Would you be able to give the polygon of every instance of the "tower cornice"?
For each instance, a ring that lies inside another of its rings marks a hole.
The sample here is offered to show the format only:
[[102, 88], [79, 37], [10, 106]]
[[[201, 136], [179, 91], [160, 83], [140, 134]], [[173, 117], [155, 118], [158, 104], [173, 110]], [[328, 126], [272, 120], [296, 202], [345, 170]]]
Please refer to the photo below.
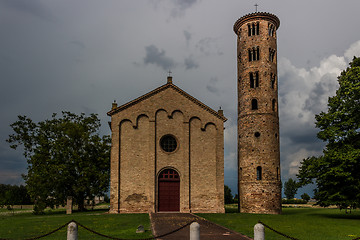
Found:
[[278, 17], [275, 15], [270, 13], [264, 12], [255, 12], [257, 13], [252, 13], [245, 15], [237, 20], [234, 25], [233, 28], [234, 32], [237, 34], [238, 34], [238, 30], [243, 24], [247, 22], [261, 19], [264, 20], [268, 20], [274, 23], [276, 27], [276, 29], [278, 29], [280, 25], [280, 21]]

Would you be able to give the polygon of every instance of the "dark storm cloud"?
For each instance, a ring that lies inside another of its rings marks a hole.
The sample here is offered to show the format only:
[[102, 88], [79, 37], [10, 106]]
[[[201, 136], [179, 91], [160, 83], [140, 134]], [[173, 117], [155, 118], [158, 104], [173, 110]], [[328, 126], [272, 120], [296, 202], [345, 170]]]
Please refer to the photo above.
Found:
[[199, 64], [194, 60], [192, 56], [188, 56], [190, 57], [185, 58], [184, 62], [186, 70], [198, 68], [199, 66]]
[[21, 176], [21, 174], [25, 172], [26, 170], [27, 165], [26, 161], [19, 151], [14, 150], [10, 148], [10, 144], [6, 142], [5, 141], [5, 136], [6, 138], [8, 133], [4, 133], [1, 137], [0, 148], [0, 157], [1, 161], [0, 176], [0, 183], [7, 184], [23, 184], [23, 180]]
[[45, 20], [51, 21], [54, 19], [52, 15], [49, 11], [40, 1], [36, 0], [30, 0], [32, 1], [26, 0], [1, 0], [0, 2], [0, 6], [11, 9], [31, 15], [39, 18]]
[[175, 65], [175, 61], [164, 54], [166, 54], [164, 50], [162, 50], [160, 51], [156, 46], [152, 45], [145, 47], [146, 52], [146, 56], [144, 58], [144, 63], [147, 64], [154, 64], [162, 68], [167, 71], [168, 70], [173, 69]]

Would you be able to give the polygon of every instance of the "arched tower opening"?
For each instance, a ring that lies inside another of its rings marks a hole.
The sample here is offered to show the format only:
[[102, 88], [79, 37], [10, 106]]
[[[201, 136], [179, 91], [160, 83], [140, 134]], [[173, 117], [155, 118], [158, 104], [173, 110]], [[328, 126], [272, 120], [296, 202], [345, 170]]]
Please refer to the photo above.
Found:
[[[276, 32], [280, 24], [280, 20], [273, 14], [261, 12], [256, 12], [244, 16], [237, 20], [234, 25], [234, 30], [237, 37], [237, 45], [238, 93], [238, 160], [239, 176], [238, 180], [239, 192], [239, 208], [240, 212], [277, 214], [281, 213], [281, 189], [279, 141], [279, 120], [277, 106], [278, 99], [277, 76], [277, 34]], [[240, 138], [240, 136], [254, 136], [254, 132], [258, 134], [253, 137], [246, 137]]]

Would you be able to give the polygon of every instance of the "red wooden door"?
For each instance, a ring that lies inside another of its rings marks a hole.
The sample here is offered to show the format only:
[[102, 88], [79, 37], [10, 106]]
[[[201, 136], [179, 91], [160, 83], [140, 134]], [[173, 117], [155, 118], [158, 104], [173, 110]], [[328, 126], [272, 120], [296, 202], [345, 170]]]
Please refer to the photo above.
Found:
[[167, 169], [163, 171], [162, 171], [159, 176], [158, 187], [158, 211], [179, 211], [180, 209], [180, 179], [178, 174], [175, 170], [171, 169]]

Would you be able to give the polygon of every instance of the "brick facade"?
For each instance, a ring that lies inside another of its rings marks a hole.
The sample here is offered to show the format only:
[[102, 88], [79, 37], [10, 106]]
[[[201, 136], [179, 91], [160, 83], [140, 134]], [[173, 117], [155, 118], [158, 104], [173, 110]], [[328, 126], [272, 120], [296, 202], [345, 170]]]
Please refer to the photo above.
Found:
[[279, 27], [280, 21], [275, 15], [267, 13], [258, 12], [246, 15], [236, 21], [234, 25], [234, 30], [237, 36], [238, 95], [238, 166], [239, 175], [238, 179], [239, 193], [240, 211], [250, 213], [264, 213], [277, 214], [281, 213], [281, 190], [280, 167], [279, 136], [278, 97], [277, 64], [276, 52], [277, 48], [276, 37], [276, 31]]
[[[221, 111], [217, 112], [208, 107], [179, 88], [172, 83], [172, 78], [168, 76], [168, 83], [130, 102], [118, 107], [115, 103], [108, 113], [111, 118], [112, 141], [111, 158], [110, 207], [110, 213], [127, 213], [158, 212], [158, 180], [160, 172], [165, 169], [174, 169], [180, 176], [180, 212], [224, 212], [224, 148], [223, 125], [226, 120]], [[176, 139], [177, 147], [174, 152], [165, 152], [160, 145], [160, 139], [166, 135], [171, 135]]]

